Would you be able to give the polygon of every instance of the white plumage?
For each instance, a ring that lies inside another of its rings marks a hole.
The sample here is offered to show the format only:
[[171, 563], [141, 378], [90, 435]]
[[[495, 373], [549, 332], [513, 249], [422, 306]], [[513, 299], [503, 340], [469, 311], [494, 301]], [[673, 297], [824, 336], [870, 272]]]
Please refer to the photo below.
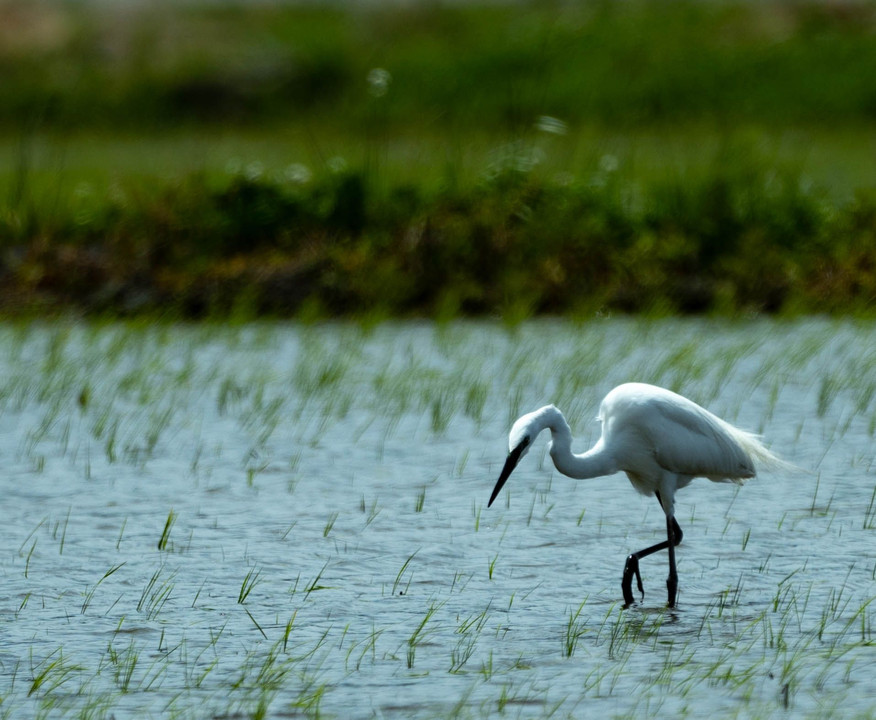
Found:
[[639, 383], [627, 383], [614, 388], [602, 401], [598, 418], [602, 423], [602, 435], [590, 450], [581, 454], [572, 453], [572, 432], [562, 413], [553, 404], [523, 416], [514, 423], [509, 435], [509, 455], [490, 499], [491, 504], [518, 462], [526, 454], [541, 431], [549, 429], [551, 433], [550, 455], [558, 470], [569, 477], [581, 479], [605, 476], [621, 471], [625, 472], [636, 490], [647, 495], [656, 495], [667, 517], [667, 541], [628, 556], [622, 587], [627, 604], [633, 601], [629, 586], [634, 574], [642, 591], [637, 560], [661, 549], [669, 549], [670, 575], [668, 582], [670, 607], [675, 603], [675, 569], [674, 546], [681, 541], [681, 530], [674, 518], [674, 497], [677, 490], [686, 486], [697, 476], [717, 482], [743, 483], [756, 474], [755, 462], [783, 466], [788, 465], [764, 447], [756, 435], [736, 428], [685, 397], [660, 387]]

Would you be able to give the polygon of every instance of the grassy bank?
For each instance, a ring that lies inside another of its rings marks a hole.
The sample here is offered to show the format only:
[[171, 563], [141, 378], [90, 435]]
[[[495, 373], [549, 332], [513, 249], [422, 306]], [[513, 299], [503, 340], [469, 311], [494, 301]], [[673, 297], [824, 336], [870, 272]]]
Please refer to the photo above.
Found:
[[4, 218], [6, 277], [0, 302], [10, 308], [74, 306], [93, 313], [171, 311], [193, 316], [238, 313], [284, 316], [504, 314], [512, 318], [538, 313], [645, 312], [868, 312], [876, 292], [876, 195], [862, 195], [844, 203], [830, 201], [794, 173], [783, 174], [738, 147], [699, 178], [671, 175], [638, 184], [607, 155], [586, 176], [544, 176], [529, 167], [534, 148], [514, 144], [496, 167], [471, 187], [429, 190], [410, 184], [382, 186], [371, 173], [341, 166], [309, 179], [304, 165], [279, 176], [248, 167], [214, 180], [201, 173], [153, 192], [129, 193], [119, 188], [106, 196], [86, 191], [46, 219], [25, 202]]
[[683, 4], [611, 3], [576, 10], [554, 3], [355, 11], [274, 6], [115, 9], [47, 4], [6, 5], [1, 64], [6, 79], [0, 111], [0, 310], [13, 311], [75, 309], [91, 313], [276, 316], [503, 314], [512, 319], [535, 313], [648, 312], [870, 312], [876, 288], [876, 178], [872, 164], [876, 111], [869, 79], [876, 75], [873, 14], [868, 6]]

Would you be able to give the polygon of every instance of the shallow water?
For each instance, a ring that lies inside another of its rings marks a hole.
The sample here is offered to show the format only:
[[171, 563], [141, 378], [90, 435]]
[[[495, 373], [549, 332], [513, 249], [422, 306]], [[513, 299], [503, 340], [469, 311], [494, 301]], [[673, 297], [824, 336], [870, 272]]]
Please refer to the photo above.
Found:
[[[0, 328], [0, 448], [6, 463], [0, 604], [0, 714], [54, 717], [451, 717], [623, 716], [645, 712], [678, 715], [874, 717], [876, 688], [871, 669], [876, 575], [873, 435], [876, 428], [876, 325], [815, 320], [790, 322], [633, 321], [608, 319], [582, 325], [544, 320], [509, 330], [490, 323], [387, 324], [368, 331], [348, 325], [136, 326], [35, 324]], [[697, 480], [677, 496], [678, 519], [686, 534], [679, 550], [679, 608], [665, 610], [665, 554], [643, 560], [644, 601], [622, 611], [619, 579], [626, 553], [660, 540], [666, 528], [656, 501], [637, 495], [623, 475], [593, 481], [571, 481], [554, 472], [542, 438], [490, 510], [485, 505], [507, 450], [507, 430], [516, 416], [551, 401], [565, 411], [583, 451], [600, 432], [594, 418], [599, 400], [613, 385], [632, 379], [670, 386], [738, 425], [762, 433], [769, 447], [807, 472], [765, 472], [742, 488]]]

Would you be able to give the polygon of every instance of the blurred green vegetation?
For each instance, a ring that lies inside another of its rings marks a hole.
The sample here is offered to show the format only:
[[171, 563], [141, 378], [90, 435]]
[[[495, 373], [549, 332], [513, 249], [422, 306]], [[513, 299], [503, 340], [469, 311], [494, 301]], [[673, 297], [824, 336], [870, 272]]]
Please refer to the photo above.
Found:
[[78, 309], [89, 313], [278, 316], [503, 314], [512, 319], [535, 313], [650, 312], [872, 312], [876, 284], [876, 6], [869, 4], [680, 2], [453, 4], [428, 3], [382, 7], [290, 5], [5, 2], [0, 7], [0, 307], [8, 312]]
[[0, 75], [4, 78], [0, 122], [13, 128], [36, 119], [49, 126], [149, 130], [175, 128], [181, 123], [323, 122], [355, 131], [374, 119], [374, 108], [363, 102], [369, 70], [385, 67], [393, 79], [379, 109], [381, 129], [443, 127], [525, 131], [539, 115], [553, 115], [569, 123], [596, 122], [627, 126], [709, 120], [724, 126], [746, 120], [778, 124], [876, 121], [876, 51], [873, 3], [774, 2], [730, 4], [722, 2], [544, 2], [492, 4], [424, 2], [373, 8], [262, 3], [204, 5], [183, 3], [52, 3], [35, 0], [1, 5]]

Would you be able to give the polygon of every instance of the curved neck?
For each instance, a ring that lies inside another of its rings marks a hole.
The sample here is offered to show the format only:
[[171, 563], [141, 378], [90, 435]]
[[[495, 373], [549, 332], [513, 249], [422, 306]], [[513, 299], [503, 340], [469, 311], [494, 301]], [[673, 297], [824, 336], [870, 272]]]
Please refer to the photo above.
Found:
[[574, 454], [571, 449], [572, 439], [571, 429], [561, 412], [557, 409], [550, 405], [550, 410], [546, 409], [544, 426], [551, 431], [550, 455], [558, 471], [571, 478], [580, 479], [593, 478], [613, 474], [619, 470], [614, 460], [606, 450], [601, 437], [592, 448], [583, 454]]

